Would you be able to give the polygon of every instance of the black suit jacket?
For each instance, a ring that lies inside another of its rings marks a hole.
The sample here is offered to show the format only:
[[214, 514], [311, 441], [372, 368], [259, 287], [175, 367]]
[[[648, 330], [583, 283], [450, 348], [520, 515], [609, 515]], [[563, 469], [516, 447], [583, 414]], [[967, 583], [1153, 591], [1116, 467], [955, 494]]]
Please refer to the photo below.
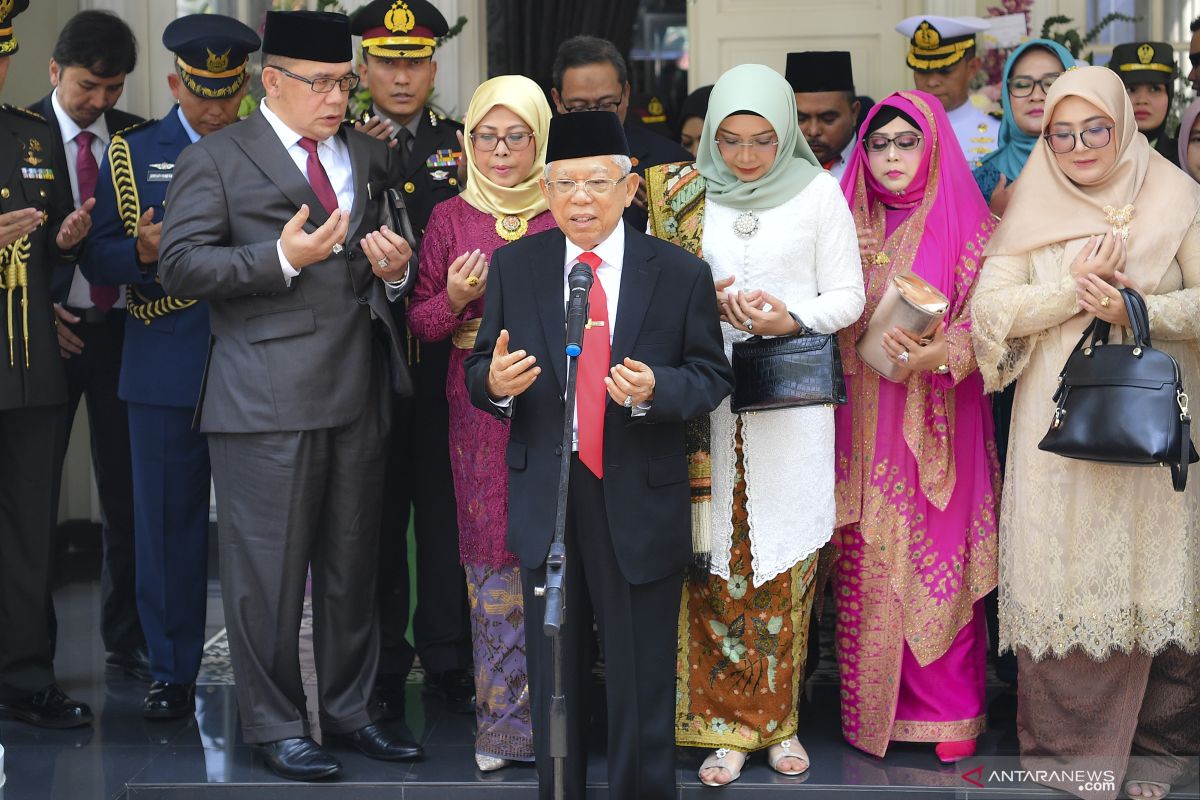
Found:
[[[646, 416], [634, 418], [629, 410], [608, 401], [604, 433], [604, 490], [607, 515], [618, 563], [625, 578], [634, 585], [657, 580], [683, 568], [691, 558], [690, 495], [685, 449], [685, 421], [710, 412], [732, 389], [732, 371], [724, 354], [711, 274], [706, 263], [673, 245], [647, 236], [626, 225], [626, 245], [611, 355], [613, 365], [629, 356], [651, 366], [657, 382], [652, 405]], [[502, 417], [487, 395], [486, 380], [498, 331], [508, 329], [511, 350], [523, 349], [535, 356], [543, 371], [527, 392], [514, 399], [506, 457], [509, 477], [508, 547], [528, 569], [543, 563], [554, 531], [558, 476], [561, 461], [565, 381], [564, 234], [557, 229], [525, 238], [497, 250], [492, 259], [484, 314], [475, 347], [466, 364], [466, 377], [474, 406]]]
[[[62, 177], [68, 189], [67, 196], [73, 201], [70, 190], [70, 180], [62, 131], [53, 107], [51, 98], [52, 94], [48, 94], [29, 108], [45, 118], [52, 132], [51, 143], [54, 153], [54, 160], [61, 165], [64, 172]], [[124, 129], [143, 121], [142, 117], [114, 108], [104, 114], [110, 137]], [[63, 270], [56, 273], [55, 282], [51, 287], [51, 296], [55, 302], [65, 302], [70, 289], [73, 271]]]

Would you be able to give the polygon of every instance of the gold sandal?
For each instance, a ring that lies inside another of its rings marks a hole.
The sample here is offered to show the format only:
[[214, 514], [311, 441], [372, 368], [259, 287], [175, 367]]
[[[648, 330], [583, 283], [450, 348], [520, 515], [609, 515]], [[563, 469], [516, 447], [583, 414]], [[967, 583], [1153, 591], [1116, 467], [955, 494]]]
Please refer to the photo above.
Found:
[[[797, 776], [806, 773], [811, 765], [808, 754], [795, 736], [791, 737], [768, 748], [768, 762], [771, 768], [781, 774], [789, 776]], [[787, 758], [794, 758], [802, 760], [805, 764], [804, 769], [797, 771], [786, 771], [779, 768], [778, 763]]]
[[[746, 761], [747, 753], [726, 748], [719, 748], [706, 758], [698, 771], [697, 776], [704, 785], [716, 787], [724, 786], [732, 783], [740, 778], [741, 770]], [[710, 769], [723, 769], [731, 775], [730, 779], [724, 783], [707, 780], [703, 777], [704, 771]]]

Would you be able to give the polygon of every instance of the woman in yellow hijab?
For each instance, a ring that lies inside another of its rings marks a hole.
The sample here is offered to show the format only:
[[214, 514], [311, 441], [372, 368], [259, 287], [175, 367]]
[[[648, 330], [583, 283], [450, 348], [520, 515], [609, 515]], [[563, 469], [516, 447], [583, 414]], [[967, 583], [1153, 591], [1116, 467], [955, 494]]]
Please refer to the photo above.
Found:
[[449, 408], [449, 445], [458, 511], [460, 557], [465, 570], [469, 596], [476, 683], [476, 764], [483, 771], [498, 769], [516, 760], [533, 761], [521, 591], [517, 559], [506, 550], [507, 470], [504, 459], [509, 430], [505, 424], [472, 407], [464, 382], [463, 363], [473, 345], [482, 314], [490, 258], [496, 249], [523, 236], [555, 227], [538, 184], [545, 165], [546, 142], [551, 112], [540, 86], [523, 76], [500, 76], [483, 83], [473, 95], [465, 119], [468, 178], [464, 192], [434, 207], [419, 252], [420, 277], [407, 314], [411, 331], [424, 342], [451, 338], [454, 345], [445, 389]]

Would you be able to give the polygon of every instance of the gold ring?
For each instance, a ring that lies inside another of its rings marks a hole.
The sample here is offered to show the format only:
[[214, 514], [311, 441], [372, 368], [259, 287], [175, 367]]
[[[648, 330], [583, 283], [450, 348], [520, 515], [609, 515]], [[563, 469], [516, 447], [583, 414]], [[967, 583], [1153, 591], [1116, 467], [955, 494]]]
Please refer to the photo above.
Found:
[[466, 285], [473, 287], [480, 283], [480, 278], [474, 275], [470, 275], [466, 280]]
[[1110, 304], [1110, 298], [1107, 296], [1103, 296], [1100, 301], [1100, 306], [1104, 308], [1108, 308]]

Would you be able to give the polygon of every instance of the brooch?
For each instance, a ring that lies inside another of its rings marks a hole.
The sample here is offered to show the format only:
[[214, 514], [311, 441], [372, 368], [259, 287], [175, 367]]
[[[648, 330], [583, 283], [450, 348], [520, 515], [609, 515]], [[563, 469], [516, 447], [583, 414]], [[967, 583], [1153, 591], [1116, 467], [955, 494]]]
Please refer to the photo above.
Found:
[[495, 227], [497, 234], [507, 241], [512, 242], [522, 237], [528, 231], [528, 222], [524, 218], [517, 215], [508, 215], [497, 219]]
[[1130, 234], [1129, 227], [1135, 211], [1134, 205], [1129, 204], [1119, 209], [1109, 205], [1104, 206], [1102, 210], [1105, 215], [1106, 222], [1112, 226], [1114, 234], [1121, 236], [1123, 240], [1127, 240]]
[[748, 239], [756, 233], [759, 227], [759, 219], [753, 210], [745, 210], [740, 213], [734, 221], [732, 227], [734, 233], [742, 239]]

